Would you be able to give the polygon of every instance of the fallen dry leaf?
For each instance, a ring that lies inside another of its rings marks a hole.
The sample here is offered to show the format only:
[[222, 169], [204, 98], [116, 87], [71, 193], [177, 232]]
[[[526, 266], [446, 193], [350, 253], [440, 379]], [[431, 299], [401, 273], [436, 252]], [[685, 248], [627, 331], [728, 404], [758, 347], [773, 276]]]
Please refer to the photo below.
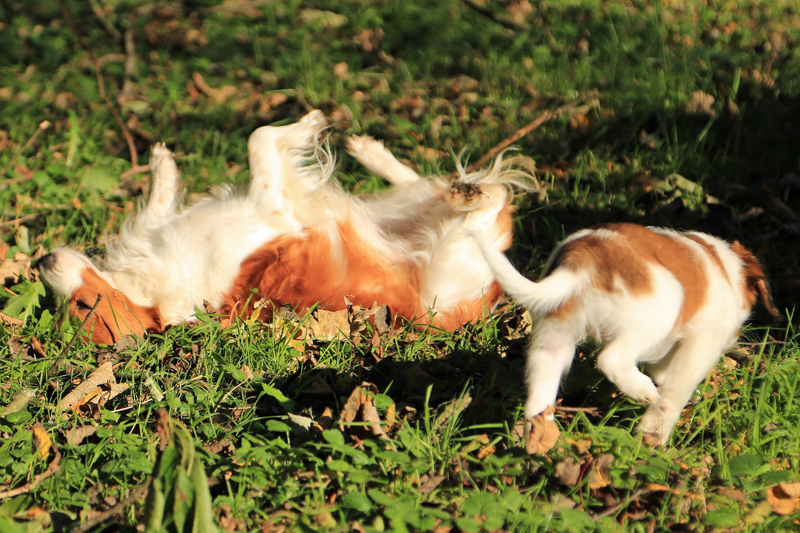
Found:
[[787, 515], [793, 513], [800, 505], [800, 483], [781, 483], [767, 490], [767, 501], [770, 505], [775, 513], [782, 515]]
[[88, 437], [96, 433], [97, 427], [90, 425], [83, 425], [74, 427], [66, 432], [66, 437], [69, 444], [73, 446], [77, 446], [83, 442]]
[[36, 393], [34, 390], [27, 388], [23, 388], [14, 393], [10, 403], [3, 407], [0, 407], [0, 416], [5, 416], [22, 410], [36, 397]]
[[423, 478], [427, 478], [422, 483], [417, 491], [423, 494], [428, 494], [437, 487], [445, 480], [445, 476], [441, 475], [435, 475], [429, 476], [426, 474]]
[[100, 386], [109, 383], [116, 383], [112, 370], [113, 366], [111, 362], [105, 362], [89, 375], [86, 380], [79, 385], [71, 392], [63, 398], [59, 404], [60, 409], [64, 410], [73, 409], [82, 402], [85, 397], [90, 394], [94, 394]]
[[610, 483], [609, 474], [609, 467], [615, 457], [611, 454], [603, 454], [592, 462], [588, 480], [588, 484], [591, 489], [596, 489], [604, 487]]
[[31, 262], [28, 256], [19, 252], [12, 258], [3, 259], [0, 263], [0, 283], [4, 286], [10, 286], [19, 282], [21, 271], [23, 279], [30, 279], [30, 270]]
[[686, 113], [697, 115], [705, 115], [711, 117], [715, 117], [716, 113], [711, 107], [715, 100], [713, 96], [698, 90], [693, 92], [691, 98], [686, 105]]
[[49, 455], [49, 451], [52, 444], [52, 440], [42, 424], [37, 422], [32, 427], [34, 445], [42, 459], [47, 459]]
[[348, 339], [350, 335], [350, 328], [349, 313], [347, 309], [336, 311], [329, 311], [322, 309], [317, 310], [315, 318], [309, 318], [306, 327], [306, 333], [308, 337], [320, 340], [332, 340], [338, 338]]
[[546, 410], [529, 420], [531, 424], [531, 430], [526, 447], [526, 451], [530, 454], [543, 454], [552, 449], [558, 440], [560, 432], [556, 423], [553, 417], [555, 410], [554, 406], [548, 406]]
[[580, 476], [581, 464], [572, 457], [570, 455], [555, 465], [555, 478], [560, 484], [569, 487], [571, 487], [576, 485]]
[[22, 320], [12, 317], [4, 313], [0, 312], [0, 324], [12, 328], [21, 327], [24, 323]]

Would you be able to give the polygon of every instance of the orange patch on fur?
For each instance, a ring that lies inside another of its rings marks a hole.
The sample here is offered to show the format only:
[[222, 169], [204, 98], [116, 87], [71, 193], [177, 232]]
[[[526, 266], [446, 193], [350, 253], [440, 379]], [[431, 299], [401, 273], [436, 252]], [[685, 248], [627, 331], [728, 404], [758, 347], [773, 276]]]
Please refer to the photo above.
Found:
[[503, 292], [502, 288], [498, 282], [493, 282], [486, 290], [483, 296], [475, 299], [462, 301], [449, 310], [435, 314], [431, 322], [426, 314], [422, 321], [424, 323], [429, 323], [438, 328], [448, 331], [454, 331], [468, 322], [475, 321], [486, 317], [491, 311], [497, 303]]
[[742, 283], [741, 288], [745, 303], [745, 309], [750, 309], [760, 297], [762, 303], [769, 313], [776, 317], [780, 315], [779, 311], [773, 305], [770, 291], [764, 271], [753, 254], [737, 241], [731, 245], [731, 249], [742, 261]]
[[163, 331], [163, 320], [157, 309], [140, 306], [134, 303], [120, 291], [116, 290], [93, 270], [86, 268], [82, 273], [83, 285], [72, 294], [69, 300], [69, 315], [77, 317], [83, 321], [97, 301], [98, 295], [102, 295], [102, 299], [90, 320], [86, 324], [85, 329], [95, 344], [113, 344], [123, 336], [129, 334], [142, 335], [146, 332], [150, 333]]
[[684, 234], [683, 237], [699, 244], [708, 253], [720, 272], [729, 283], [730, 281], [727, 272], [716, 249], [706, 241], [697, 235]]
[[289, 303], [299, 311], [306, 310], [318, 302], [327, 310], [339, 310], [345, 307], [345, 296], [353, 303], [367, 307], [376, 302], [387, 305], [394, 315], [410, 319], [424, 314], [419, 301], [419, 276], [416, 266], [410, 263], [397, 264], [364, 241], [350, 223], [346, 222], [338, 225], [340, 238], [335, 251], [328, 233], [323, 230], [310, 230], [301, 235], [287, 235], [267, 244], [244, 261], [231, 291], [226, 297], [221, 311], [232, 316], [252, 310], [255, 302], [265, 297], [274, 307]]
[[684, 299], [676, 327], [688, 322], [703, 305], [708, 287], [708, 278], [701, 262], [690, 246], [677, 237], [656, 233], [644, 227], [631, 224], [612, 224], [601, 227], [624, 238], [604, 237], [590, 234], [573, 240], [561, 247], [548, 272], [562, 266], [573, 271], [593, 271], [592, 285], [608, 293], [617, 291], [617, 280], [633, 295], [646, 294], [652, 291], [652, 282], [649, 264], [654, 264], [669, 270], [683, 287]]

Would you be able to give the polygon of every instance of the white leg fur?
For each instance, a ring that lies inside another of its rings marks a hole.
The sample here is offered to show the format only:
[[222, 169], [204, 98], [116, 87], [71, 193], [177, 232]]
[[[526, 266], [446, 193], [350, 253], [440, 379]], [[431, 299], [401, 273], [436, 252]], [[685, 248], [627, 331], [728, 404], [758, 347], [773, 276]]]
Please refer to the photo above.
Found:
[[714, 335], [708, 335], [706, 331], [700, 331], [684, 338], [673, 354], [667, 368], [663, 374], [664, 381], [660, 391], [661, 397], [657, 402], [650, 406], [638, 426], [638, 430], [657, 439], [660, 444], [665, 445], [672, 430], [679, 419], [683, 408], [687, 404], [698, 385], [708, 375], [715, 363], [719, 354], [726, 348], [729, 339]]
[[383, 143], [368, 136], [353, 136], [348, 139], [348, 152], [371, 172], [395, 185], [399, 185], [420, 180], [421, 178], [416, 172], [396, 159], [394, 155], [386, 148]]
[[[286, 197], [293, 190], [307, 191], [312, 189], [318, 184], [315, 179], [305, 174], [302, 169], [306, 154], [316, 146], [318, 136], [327, 123], [322, 111], [316, 110], [309, 113], [296, 123], [285, 126], [274, 127], [268, 126], [262, 127], [253, 132], [248, 140], [248, 151], [251, 180], [248, 195], [271, 208], [291, 213], [292, 209]], [[312, 182], [305, 184], [303, 178]]]
[[556, 400], [561, 378], [568, 370], [574, 357], [577, 340], [574, 335], [574, 326], [559, 320], [546, 320], [539, 325], [534, 332], [529, 346], [526, 367], [526, 378], [528, 389], [528, 396], [525, 408], [525, 417], [527, 421], [542, 412], [550, 405], [554, 405]]
[[149, 228], [160, 226], [174, 216], [177, 204], [180, 179], [180, 174], [172, 154], [163, 142], [153, 146], [150, 161], [151, 176], [149, 198], [135, 222]]

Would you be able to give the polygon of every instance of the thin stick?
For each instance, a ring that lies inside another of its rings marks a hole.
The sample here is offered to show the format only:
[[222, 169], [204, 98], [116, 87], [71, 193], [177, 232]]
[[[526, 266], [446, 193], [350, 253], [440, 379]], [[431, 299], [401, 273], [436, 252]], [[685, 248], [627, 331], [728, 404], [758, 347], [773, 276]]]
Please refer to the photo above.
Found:
[[133, 91], [133, 85], [132, 78], [136, 70], [136, 59], [134, 39], [134, 27], [136, 18], [135, 11], [132, 11], [129, 18], [128, 27], [125, 32], [124, 37], [124, 44], [126, 59], [124, 66], [124, 80], [122, 92], [122, 96], [129, 97]]
[[[17, 151], [0, 171], [0, 177], [2, 177], [21, 154], [31, 147], [41, 133], [50, 127], [52, 124], [46, 120], [41, 122], [33, 134], [21, 149]], [[3, 184], [3, 190], [10, 184], [24, 181], [30, 178], [17, 178], [13, 179], [5, 180]]]
[[519, 130], [510, 137], [506, 139], [494, 147], [476, 162], [468, 166], [466, 172], [472, 172], [483, 166], [487, 162], [492, 159], [500, 152], [531, 132], [541, 125], [562, 115], [580, 112], [586, 110], [580, 105], [598, 96], [598, 92], [594, 89], [579, 98], [561, 106], [554, 110], [545, 112], [530, 123]]
[[18, 224], [32, 219], [38, 217], [42, 213], [34, 213], [26, 215], [11, 220], [0, 222], [0, 227], [9, 226], [14, 226]]
[[105, 30], [115, 41], [119, 42], [122, 37], [120, 33], [105, 17], [101, 7], [96, 0], [88, 0], [93, 12], [98, 19]]
[[118, 112], [111, 102], [106, 93], [102, 75], [102, 71], [97, 58], [86, 41], [82, 38], [74, 24], [68, 12], [64, 6], [61, 0], [56, 0], [57, 5], [74, 36], [93, 62], [96, 74], [98, 88], [100, 95], [117, 124], [120, 128], [127, 143], [131, 159], [131, 166], [134, 167], [138, 166], [138, 157], [133, 138], [129, 130], [122, 120]]
[[583, 412], [593, 416], [599, 416], [598, 409], [594, 407], [573, 407], [555, 406], [555, 410], [561, 412], [569, 413], [578, 412]]
[[59, 462], [60, 464], [61, 455], [56, 444], [51, 444], [50, 450], [55, 454], [46, 471], [34, 477], [34, 479], [30, 482], [14, 489], [0, 491], [0, 499], [12, 497], [29, 492], [35, 488], [44, 480], [48, 478], [58, 471], [60, 467]]
[[68, 344], [64, 349], [56, 360], [53, 366], [54, 368], [59, 363], [72, 348], [80, 335], [81, 330], [83, 329], [96, 310], [100, 303], [102, 299], [102, 294], [98, 294], [98, 297], [95, 303], [82, 322], [76, 333]]
[[644, 494], [650, 492], [650, 491], [643, 489], [639, 489], [636, 491], [624, 501], [614, 506], [609, 508], [593, 517], [594, 520], [597, 521], [605, 517], [610, 516], [614, 514]]
[[500, 18], [494, 14], [494, 13], [487, 9], [478, 5], [470, 0], [464, 0], [464, 3], [469, 7], [475, 11], [488, 18], [492, 21], [506, 28], [513, 30], [527, 30], [528, 26], [524, 24], [518, 24], [514, 22]]
[[119, 514], [136, 501], [145, 497], [149, 491], [149, 486], [152, 479], [148, 476], [144, 481], [133, 488], [127, 497], [106, 511], [101, 513], [72, 529], [69, 533], [85, 533], [104, 522], [115, 515]]
[[138, 165], [126, 171], [120, 175], [120, 180], [123, 181], [135, 175], [143, 173], [149, 171], [150, 169], [149, 165]]

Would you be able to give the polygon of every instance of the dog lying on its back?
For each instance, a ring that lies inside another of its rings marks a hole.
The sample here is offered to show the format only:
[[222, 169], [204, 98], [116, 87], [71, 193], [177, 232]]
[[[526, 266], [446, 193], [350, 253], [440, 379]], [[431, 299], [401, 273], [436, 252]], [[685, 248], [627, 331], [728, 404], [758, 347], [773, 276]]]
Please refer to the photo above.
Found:
[[[245, 313], [250, 317], [260, 299], [269, 301], [260, 311], [267, 320], [273, 307], [289, 303], [300, 312], [318, 303], [331, 311], [344, 308], [346, 299], [369, 308], [374, 302], [388, 305], [394, 317], [453, 331], [467, 322], [478, 320], [498, 302], [501, 291], [473, 241], [462, 230], [467, 227], [484, 232], [497, 248], [504, 251], [513, 241], [509, 184], [528, 184], [530, 177], [499, 157], [490, 169], [463, 175], [455, 182], [442, 178], [424, 179], [399, 161], [380, 143], [368, 137], [350, 138], [349, 150], [359, 162], [394, 185], [384, 193], [359, 197], [347, 193], [331, 180], [332, 159], [319, 139], [326, 122], [321, 112], [315, 110], [293, 125], [258, 128], [248, 141], [251, 180], [245, 194], [227, 191], [191, 207], [180, 210], [179, 171], [165, 145], [156, 145], [151, 158], [152, 177], [149, 199], [126, 224], [118, 237], [110, 241], [106, 270], [101, 270], [82, 254], [69, 249], [56, 250], [39, 261], [42, 278], [57, 295], [69, 301], [69, 314], [84, 320], [99, 296], [104, 296], [86, 328], [95, 343], [114, 343], [121, 335], [163, 331], [166, 326], [194, 319], [195, 310], [207, 304], [225, 314], [224, 325]], [[468, 202], [451, 205], [465, 184], [480, 192]]]
[[[577, 343], [588, 336], [606, 344], [596, 359], [598, 368], [628, 397], [650, 405], [638, 427], [649, 442], [665, 444], [683, 409], [700, 382], [706, 377], [720, 354], [737, 340], [739, 330], [758, 298], [772, 315], [779, 315], [772, 303], [764, 272], [752, 254], [736, 241], [731, 245], [715, 237], [695, 232], [684, 233], [629, 224], [615, 224], [575, 233], [556, 247], [538, 284], [522, 277], [485, 234], [473, 233], [496, 278], [506, 292], [530, 310], [535, 322], [528, 352], [527, 369], [528, 396], [524, 416], [529, 420], [555, 403], [560, 380], [571, 364]], [[652, 380], [639, 371], [637, 364], [644, 363]]]

